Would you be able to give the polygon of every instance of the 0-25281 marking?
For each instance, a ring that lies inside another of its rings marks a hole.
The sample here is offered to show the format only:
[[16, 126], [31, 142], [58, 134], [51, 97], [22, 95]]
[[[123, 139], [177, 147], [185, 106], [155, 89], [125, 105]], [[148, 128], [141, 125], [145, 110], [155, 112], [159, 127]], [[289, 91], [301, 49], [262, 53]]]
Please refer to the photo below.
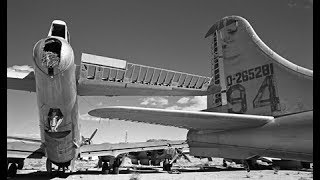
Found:
[[226, 81], [227, 79], [227, 86], [231, 86], [235, 84], [237, 84], [251, 80], [255, 79], [256, 78], [260, 78], [266, 76], [273, 75], [273, 64], [271, 63], [269, 64], [267, 64], [253, 68], [239, 72], [236, 73], [232, 75], [227, 76]]

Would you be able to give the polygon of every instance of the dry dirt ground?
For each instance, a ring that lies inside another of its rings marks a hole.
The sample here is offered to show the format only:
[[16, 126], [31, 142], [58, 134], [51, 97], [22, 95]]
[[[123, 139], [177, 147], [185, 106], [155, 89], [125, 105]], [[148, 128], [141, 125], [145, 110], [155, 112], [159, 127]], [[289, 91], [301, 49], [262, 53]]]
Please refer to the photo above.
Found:
[[163, 172], [161, 167], [151, 168], [139, 168], [133, 169], [128, 166], [120, 168], [120, 174], [116, 175], [111, 174], [105, 175], [100, 173], [101, 169], [94, 168], [98, 161], [76, 161], [77, 172], [70, 174], [67, 170], [67, 174], [57, 173], [50, 177], [45, 171], [45, 158], [39, 160], [31, 159], [26, 159], [23, 170], [18, 170], [17, 176], [9, 179], [16, 180], [27, 180], [53, 179], [62, 179], [83, 180], [87, 179], [92, 180], [108, 179], [113, 180], [186, 180], [200, 180], [223, 179], [228, 179], [232, 180], [241, 179], [253, 179], [278, 180], [282, 179], [291, 180], [306, 180], [313, 179], [313, 171], [304, 171], [282, 170], [277, 171], [271, 170], [252, 170], [249, 172], [237, 165], [231, 165], [233, 168], [226, 168], [222, 167], [222, 159], [218, 158], [215, 158], [210, 162], [206, 159], [191, 158], [192, 164], [181, 158], [172, 168], [174, 173]]

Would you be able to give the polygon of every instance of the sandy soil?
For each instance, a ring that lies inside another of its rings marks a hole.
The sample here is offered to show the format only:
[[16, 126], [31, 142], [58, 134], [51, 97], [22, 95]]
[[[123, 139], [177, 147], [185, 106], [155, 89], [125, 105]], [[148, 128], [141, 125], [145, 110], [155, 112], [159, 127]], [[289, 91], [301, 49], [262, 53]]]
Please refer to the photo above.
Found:
[[172, 174], [162, 171], [161, 167], [155, 168], [134, 169], [122, 168], [120, 170], [120, 174], [116, 175], [110, 174], [106, 175], [100, 174], [101, 169], [94, 168], [97, 162], [97, 161], [76, 161], [77, 172], [72, 174], [68, 173], [65, 174], [57, 173], [50, 177], [45, 171], [45, 158], [40, 160], [28, 159], [25, 160], [25, 166], [23, 170], [19, 170], [16, 177], [11, 179], [23, 180], [32, 179], [38, 180], [43, 179], [70, 179], [74, 180], [79, 179], [83, 180], [84, 179], [97, 180], [101, 179], [120, 180], [186, 180], [194, 180], [229, 179], [235, 180], [238, 179], [266, 179], [277, 180], [281, 179], [294, 180], [305, 180], [313, 179], [313, 175], [312, 171], [303, 171], [281, 170], [277, 171], [271, 170], [253, 170], [249, 172], [240, 167], [226, 168], [221, 167], [222, 159], [217, 158], [210, 162], [206, 159], [200, 160], [196, 158], [192, 159], [192, 164], [188, 164], [188, 162], [182, 159], [174, 165]]

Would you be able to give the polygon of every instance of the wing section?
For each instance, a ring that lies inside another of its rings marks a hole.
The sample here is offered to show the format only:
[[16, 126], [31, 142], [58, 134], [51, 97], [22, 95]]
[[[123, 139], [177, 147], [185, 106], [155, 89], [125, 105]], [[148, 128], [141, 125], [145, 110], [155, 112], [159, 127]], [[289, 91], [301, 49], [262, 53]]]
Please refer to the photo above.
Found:
[[7, 139], [7, 158], [41, 158], [45, 156], [44, 150], [42, 149], [41, 145], [41, 141], [40, 139], [26, 138], [20, 137], [16, 137], [8, 136]]
[[17, 136], [7, 136], [7, 140], [11, 139], [12, 140], [17, 140], [26, 141], [30, 142], [41, 143], [41, 140], [37, 138], [31, 138], [27, 137], [29, 138]]
[[81, 157], [96, 156], [117, 156], [120, 154], [131, 152], [145, 151], [152, 150], [157, 150], [171, 148], [184, 148], [188, 147], [186, 141], [160, 141], [156, 142], [148, 142], [126, 143], [113, 144], [107, 143], [99, 144], [85, 145], [80, 147]]
[[117, 59], [82, 53], [80, 75], [78, 82], [78, 94], [81, 96], [199, 96], [211, 94], [220, 91], [220, 86], [212, 78], [180, 72], [157, 68], [135, 64], [129, 63], [124, 60]]
[[206, 112], [188, 111], [176, 110], [156, 109], [150, 108], [128, 107], [116, 106], [112, 107], [90, 110], [89, 115], [97, 117], [106, 118], [117, 118], [123, 120], [134, 121], [152, 124], [156, 124], [184, 128], [188, 129], [205, 130], [211, 130], [218, 131], [235, 129], [250, 128], [262, 126], [265, 124], [274, 120], [274, 117], [268, 116], [247, 115], [241, 114], [224, 113], [212, 112]]
[[14, 70], [12, 71], [8, 71], [7, 74], [7, 89], [18, 90], [33, 92], [36, 92], [36, 86], [34, 72], [32, 71], [18, 70]]

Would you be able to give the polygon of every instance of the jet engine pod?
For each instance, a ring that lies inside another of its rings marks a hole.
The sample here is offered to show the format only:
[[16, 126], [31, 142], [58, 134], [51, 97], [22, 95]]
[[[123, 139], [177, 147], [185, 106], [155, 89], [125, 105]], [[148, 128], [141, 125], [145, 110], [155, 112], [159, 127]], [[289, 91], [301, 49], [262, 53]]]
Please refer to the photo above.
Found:
[[74, 56], [73, 51], [71, 47], [63, 38], [57, 37], [50, 37], [41, 40], [35, 45], [34, 49], [33, 56], [36, 67], [40, 69], [43, 72], [49, 75], [49, 76], [53, 76], [59, 74], [59, 73], [64, 71], [70, 67], [74, 62]]

